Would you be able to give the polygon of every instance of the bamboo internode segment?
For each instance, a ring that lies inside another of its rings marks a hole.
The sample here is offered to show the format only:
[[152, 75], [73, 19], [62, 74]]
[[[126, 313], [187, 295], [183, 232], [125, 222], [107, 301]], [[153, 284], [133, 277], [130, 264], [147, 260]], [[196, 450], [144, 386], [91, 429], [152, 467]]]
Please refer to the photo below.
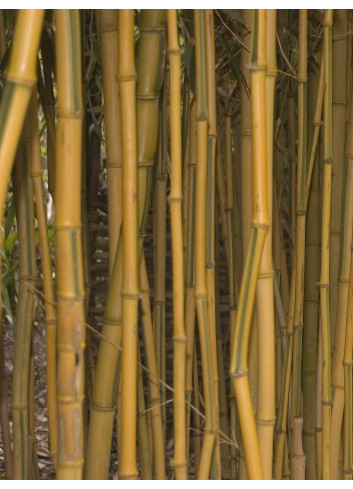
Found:
[[[57, 391], [58, 413], [58, 452], [57, 479], [81, 479], [84, 459], [83, 444], [84, 353], [85, 341], [84, 286], [83, 279], [81, 224], [81, 151], [82, 129], [82, 92], [81, 77], [77, 70], [80, 65], [81, 53], [79, 38], [79, 14], [77, 10], [67, 11], [56, 11], [57, 49], [58, 121], [57, 125], [56, 204], [56, 218], [55, 223], [57, 240], [56, 257], [57, 299]], [[68, 274], [67, 269], [73, 271]]]

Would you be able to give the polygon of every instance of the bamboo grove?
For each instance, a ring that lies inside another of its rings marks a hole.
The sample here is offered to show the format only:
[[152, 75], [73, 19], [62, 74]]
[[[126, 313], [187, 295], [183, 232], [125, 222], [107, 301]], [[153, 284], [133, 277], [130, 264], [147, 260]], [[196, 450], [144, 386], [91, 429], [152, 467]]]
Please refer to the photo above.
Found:
[[[0, 10], [0, 168], [2, 291], [0, 346], [0, 413], [2, 468], [5, 479], [40, 479], [36, 437], [38, 417], [35, 389], [38, 382], [45, 382], [48, 442], [53, 478], [62, 479], [336, 479], [352, 480], [353, 468], [353, 53], [353, 11], [349, 10]], [[38, 316], [45, 327], [45, 358], [38, 358], [33, 324]], [[36, 375], [38, 361], [47, 364], [45, 381]], [[7, 339], [14, 328], [14, 347], [10, 354]], [[8, 369], [9, 354], [14, 366]]]

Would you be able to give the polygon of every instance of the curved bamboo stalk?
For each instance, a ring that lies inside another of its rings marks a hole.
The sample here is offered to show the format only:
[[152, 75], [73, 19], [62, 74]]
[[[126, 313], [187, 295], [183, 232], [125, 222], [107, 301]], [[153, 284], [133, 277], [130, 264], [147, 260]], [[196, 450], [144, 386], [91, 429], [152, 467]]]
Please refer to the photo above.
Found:
[[19, 284], [18, 299], [15, 329], [15, 344], [12, 401], [13, 443], [13, 479], [28, 479], [30, 466], [29, 441], [29, 387], [30, 355], [34, 302], [33, 288], [36, 280], [35, 239], [34, 232], [34, 210], [33, 189], [30, 175], [29, 120], [27, 116], [15, 162], [15, 170], [14, 187], [19, 244], [19, 254], [20, 258], [19, 269]]
[[182, 214], [182, 176], [181, 153], [181, 133], [180, 110], [181, 105], [180, 94], [180, 76], [181, 58], [178, 38], [177, 17], [177, 10], [168, 9], [168, 44], [170, 75], [170, 122], [171, 144], [171, 189], [169, 198], [171, 218], [172, 248], [173, 276], [173, 322], [174, 326], [173, 335], [174, 348], [173, 363], [174, 409], [174, 469], [176, 479], [187, 479], [186, 448], [186, 442], [185, 435], [186, 431], [185, 394], [185, 365], [186, 343], [184, 315], [184, 278]]
[[325, 74], [324, 119], [324, 156], [323, 195], [321, 257], [320, 294], [321, 321], [322, 327], [323, 361], [323, 369], [322, 380], [323, 384], [322, 401], [322, 479], [326, 480], [330, 478], [331, 426], [331, 410], [332, 406], [331, 387], [331, 354], [329, 299], [330, 230], [331, 189], [333, 156], [332, 149], [332, 31], [333, 9], [326, 9], [324, 19], [324, 40]]
[[253, 151], [253, 214], [251, 235], [248, 253], [244, 268], [235, 327], [235, 332], [231, 347], [230, 368], [231, 379], [235, 390], [248, 471], [250, 479], [263, 479], [263, 473], [251, 402], [248, 375], [248, 345], [251, 322], [251, 316], [255, 297], [256, 283], [266, 235], [269, 226], [267, 184], [266, 118], [265, 99], [266, 39], [266, 14], [264, 10], [254, 11], [253, 40], [251, 58], [251, 95], [252, 117]]
[[[15, 155], [24, 119], [30, 99], [32, 90], [36, 82], [37, 76], [36, 67], [37, 55], [44, 12], [43, 8], [36, 10], [19, 10], [12, 45], [10, 63], [7, 71], [6, 82], [2, 95], [0, 110], [0, 170], [2, 176], [0, 180], [0, 203], [4, 202], [9, 178]], [[2, 222], [4, 205], [0, 204], [0, 222]], [[0, 246], [2, 241], [0, 236]]]
[[258, 369], [257, 406], [256, 419], [260, 453], [265, 479], [272, 479], [272, 468], [273, 434], [275, 419], [275, 335], [274, 312], [274, 290], [273, 279], [274, 273], [272, 255], [272, 236], [273, 154], [273, 133], [274, 99], [276, 72], [276, 10], [266, 10], [266, 56], [267, 60], [266, 77], [266, 101], [267, 171], [266, 179], [268, 202], [269, 230], [266, 235], [257, 282], [256, 299], [258, 335]]
[[[81, 62], [79, 14], [77, 10], [56, 10], [56, 56], [57, 62], [58, 112], [56, 158], [56, 218], [55, 222], [57, 242], [56, 255], [57, 301], [57, 370], [58, 434], [58, 452], [57, 479], [81, 479], [84, 459], [83, 446], [84, 351], [85, 343], [84, 285], [83, 280], [81, 224], [81, 173], [82, 103]], [[66, 270], [72, 270], [72, 274], [68, 274]]]
[[33, 92], [29, 109], [30, 125], [31, 155], [31, 174], [36, 205], [36, 214], [38, 223], [40, 250], [41, 248], [43, 281], [44, 293], [46, 298], [45, 303], [46, 338], [47, 388], [49, 428], [50, 446], [50, 454], [55, 466], [57, 457], [57, 411], [56, 388], [56, 315], [54, 303], [54, 293], [52, 279], [52, 269], [47, 226], [46, 213], [43, 196], [42, 170], [38, 124], [38, 109], [37, 94]]

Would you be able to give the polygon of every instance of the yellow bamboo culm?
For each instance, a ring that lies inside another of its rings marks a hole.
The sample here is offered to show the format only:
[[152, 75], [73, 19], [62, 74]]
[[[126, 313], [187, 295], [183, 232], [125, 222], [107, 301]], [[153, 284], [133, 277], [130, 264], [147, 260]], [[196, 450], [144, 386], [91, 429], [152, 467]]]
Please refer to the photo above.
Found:
[[324, 164], [323, 187], [322, 220], [321, 257], [320, 294], [320, 299], [322, 334], [322, 349], [323, 353], [322, 362], [322, 471], [322, 480], [330, 480], [331, 430], [331, 411], [332, 407], [331, 388], [331, 352], [330, 329], [329, 292], [329, 287], [330, 279], [329, 275], [330, 265], [330, 220], [331, 198], [332, 168], [333, 159], [332, 146], [332, 31], [333, 9], [326, 9], [324, 17], [324, 34], [325, 84], [324, 107]]
[[[83, 448], [83, 417], [85, 325], [81, 227], [81, 180], [82, 96], [82, 87], [80, 66], [81, 54], [79, 14], [78, 10], [57, 10], [55, 14], [56, 23], [57, 97], [57, 113], [58, 119], [56, 145], [56, 216], [55, 223], [57, 243], [56, 253], [57, 301], [57, 391], [58, 415], [58, 450], [57, 479], [81, 479], [84, 459]], [[74, 272], [67, 273], [68, 269]]]
[[267, 58], [266, 81], [266, 113], [267, 149], [267, 190], [268, 202], [269, 230], [266, 236], [260, 267], [257, 284], [256, 300], [258, 335], [258, 375], [257, 398], [257, 410], [256, 414], [257, 432], [262, 463], [265, 479], [272, 479], [272, 469], [273, 435], [275, 419], [275, 352], [274, 297], [274, 287], [273, 283], [274, 273], [272, 255], [272, 219], [273, 171], [273, 146], [272, 142], [274, 109], [274, 96], [276, 72], [276, 10], [266, 10], [266, 52]]
[[252, 312], [254, 303], [257, 279], [265, 240], [269, 225], [267, 185], [267, 158], [265, 89], [266, 51], [266, 10], [255, 10], [254, 14], [253, 31], [253, 40], [251, 58], [251, 96], [253, 147], [253, 210], [252, 227], [249, 248], [243, 272], [234, 336], [231, 346], [230, 369], [231, 380], [235, 390], [242, 436], [245, 452], [248, 473], [250, 479], [263, 479], [263, 472], [251, 401], [248, 374], [248, 346]]
[[124, 123], [122, 127], [123, 173], [123, 273], [122, 306], [123, 313], [122, 352], [122, 429], [121, 433], [122, 443], [121, 466], [119, 472], [121, 479], [134, 479], [138, 476], [136, 461], [136, 423], [137, 401], [136, 395], [137, 377], [137, 326], [139, 293], [137, 237], [138, 225], [137, 176], [136, 100], [135, 96], [136, 84], [136, 78], [134, 48], [134, 11], [130, 9], [121, 9], [119, 13], [119, 79], [121, 98], [121, 116]]
[[173, 274], [173, 311], [174, 325], [173, 336], [174, 348], [173, 371], [174, 399], [174, 470], [176, 479], [187, 479], [186, 448], [185, 376], [186, 344], [184, 313], [184, 283], [182, 209], [182, 176], [181, 153], [181, 132], [180, 109], [181, 105], [180, 82], [181, 55], [178, 38], [177, 17], [177, 11], [173, 9], [168, 9], [168, 44], [170, 75], [170, 110], [171, 156], [171, 189], [169, 198], [171, 217]]
[[206, 216], [207, 158], [207, 107], [206, 74], [205, 31], [205, 14], [203, 10], [194, 10], [196, 50], [195, 48], [197, 95], [197, 157], [196, 180], [195, 227], [195, 248], [197, 252], [195, 256], [195, 296], [200, 338], [205, 406], [205, 433], [201, 453], [200, 465], [197, 476], [199, 480], [208, 479], [210, 470], [216, 434], [215, 430], [214, 389], [214, 382], [210, 332], [207, 302], [206, 267]]
[[118, 65], [118, 10], [101, 9], [97, 11], [99, 21], [98, 23], [101, 42], [101, 50], [103, 77], [104, 103], [104, 115], [106, 142], [107, 164], [108, 194], [108, 203], [109, 209], [108, 213], [109, 225], [109, 263], [110, 275], [112, 270], [118, 241], [122, 218], [122, 183], [121, 128], [120, 106], [119, 85], [117, 81]]

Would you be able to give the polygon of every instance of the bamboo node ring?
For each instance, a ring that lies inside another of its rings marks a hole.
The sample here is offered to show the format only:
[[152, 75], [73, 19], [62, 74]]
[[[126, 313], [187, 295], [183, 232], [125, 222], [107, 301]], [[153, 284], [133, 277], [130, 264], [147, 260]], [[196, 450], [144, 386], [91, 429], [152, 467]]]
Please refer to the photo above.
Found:
[[[343, 361], [342, 364], [343, 362], [343, 366], [353, 366], [353, 361], [349, 362], [347, 362]], [[336, 388], [338, 387], [342, 389], [342, 388], [341, 386], [337, 386]]]
[[231, 374], [229, 375], [233, 378], [247, 377], [248, 376], [248, 372], [243, 370], [242, 368], [241, 368], [234, 372], [229, 373]]
[[323, 164], [332, 165], [334, 161], [334, 159], [332, 158], [328, 158], [323, 160]]
[[91, 400], [90, 404], [91, 408], [93, 408], [96, 410], [104, 412], [108, 412], [115, 411], [116, 406], [115, 405], [111, 406], [104, 406], [96, 404]]
[[274, 419], [266, 420], [259, 418], [256, 417], [256, 423], [261, 425], [270, 426], [274, 426], [276, 420]]
[[329, 401], [323, 400], [321, 402], [323, 406], [327, 406], [332, 407], [333, 405], [333, 401]]
[[304, 323], [299, 323], [293, 326], [294, 331], [295, 330], [303, 330], [304, 325], [302, 324]]

